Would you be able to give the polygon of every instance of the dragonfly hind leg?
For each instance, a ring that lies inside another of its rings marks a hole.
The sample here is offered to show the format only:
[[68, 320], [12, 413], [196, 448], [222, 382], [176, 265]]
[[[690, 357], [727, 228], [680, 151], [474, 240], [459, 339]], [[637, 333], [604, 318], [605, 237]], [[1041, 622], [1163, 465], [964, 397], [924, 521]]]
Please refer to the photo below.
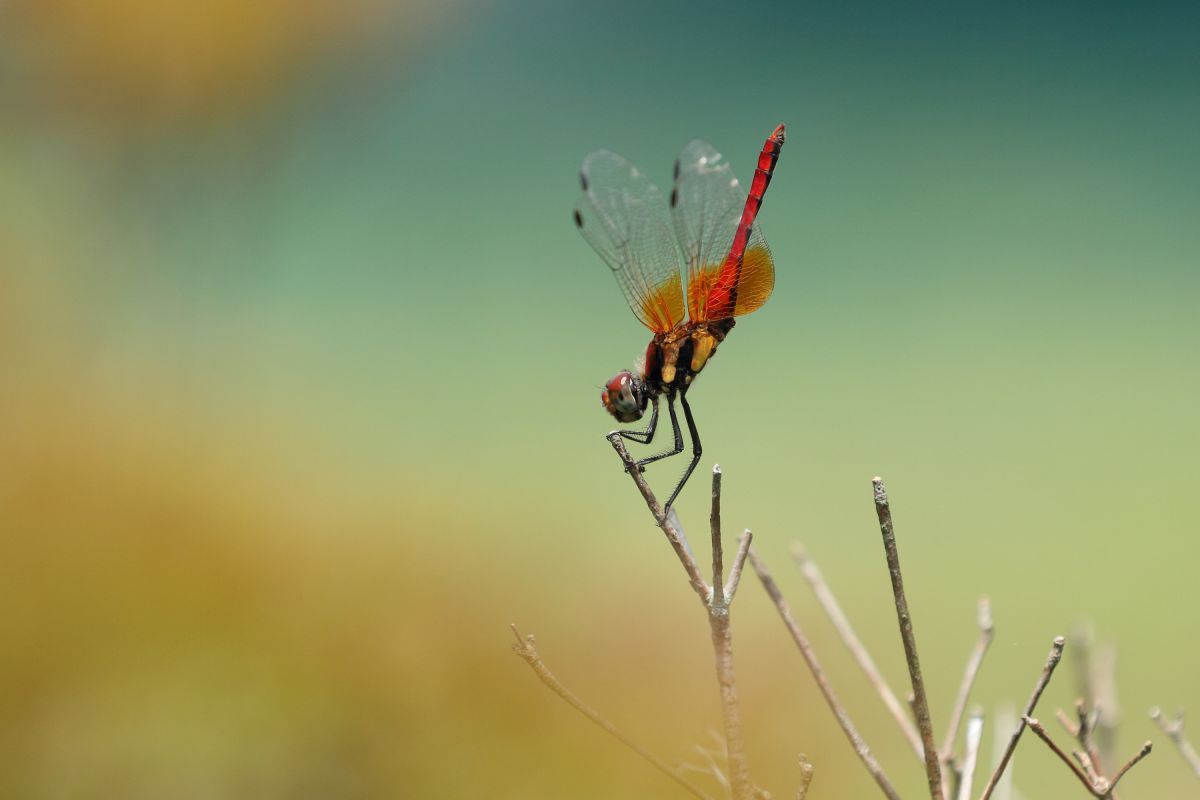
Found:
[[[683, 439], [674, 404], [674, 393], [667, 397], [667, 406], [672, 425], [674, 440], [674, 449], [667, 450], [639, 460], [635, 464], [639, 471], [643, 471], [646, 465], [658, 460], [676, 455], [682, 451], [684, 447]], [[657, 412], [657, 403], [654, 410]]]
[[[685, 392], [680, 392], [680, 399], [691, 438], [692, 448], [691, 460], [683, 475], [663, 508], [664, 514], [669, 512], [674, 502], [696, 467], [702, 455], [702, 446], [689, 404], [686, 399]], [[682, 438], [676, 425], [677, 446], [682, 450]], [[674, 410], [672, 406], [672, 417], [674, 422]]]

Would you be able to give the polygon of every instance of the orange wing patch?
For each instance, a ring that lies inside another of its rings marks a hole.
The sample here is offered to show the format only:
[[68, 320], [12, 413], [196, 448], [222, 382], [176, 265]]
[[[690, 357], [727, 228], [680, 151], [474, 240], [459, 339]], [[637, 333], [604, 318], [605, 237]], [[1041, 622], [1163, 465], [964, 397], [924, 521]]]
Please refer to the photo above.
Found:
[[[693, 272], [688, 285], [688, 314], [692, 321], [712, 320], [749, 314], [762, 306], [770, 296], [774, 283], [774, 268], [772, 256], [768, 248], [762, 242], [752, 244], [744, 254], [740, 272], [736, 272], [732, 265], [710, 266]], [[736, 275], [736, 295], [733, 284]]]
[[669, 331], [683, 320], [683, 296], [679, 278], [673, 275], [640, 297], [640, 307], [639, 319], [655, 333], [664, 333]]
[[734, 316], [743, 316], [760, 308], [770, 296], [774, 285], [774, 270], [773, 259], [770, 252], [765, 245], [752, 245], [744, 255], [741, 273], [738, 280]]

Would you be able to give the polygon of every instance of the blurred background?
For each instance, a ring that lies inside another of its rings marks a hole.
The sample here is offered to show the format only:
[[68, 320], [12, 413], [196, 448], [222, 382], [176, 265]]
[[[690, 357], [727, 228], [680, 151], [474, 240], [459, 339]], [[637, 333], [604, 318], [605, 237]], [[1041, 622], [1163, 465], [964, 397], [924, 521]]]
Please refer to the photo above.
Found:
[[[0, 796], [17, 798], [678, 797], [678, 790], [543, 689], [510, 650], [510, 621], [535, 634], [549, 666], [583, 698], [669, 761], [695, 761], [720, 725], [706, 626], [678, 566], [608, 446], [597, 387], [644, 349], [648, 337], [570, 221], [581, 157], [599, 146], [621, 152], [665, 185], [675, 153], [694, 136], [712, 140], [746, 182], [765, 135], [782, 120], [790, 133], [761, 219], [779, 271], [772, 302], [740, 323], [693, 393], [707, 461], [677, 506], [703, 554], [709, 464], [722, 463], [728, 535], [749, 526], [863, 732], [906, 798], [925, 791], [920, 769], [789, 562], [789, 543], [804, 541], [895, 688], [907, 681], [871, 500], [870, 477], [887, 478], [936, 726], [944, 725], [974, 633], [976, 598], [990, 595], [998, 632], [975, 695], [993, 720], [998, 704], [1026, 699], [1054, 635], [1087, 625], [1116, 646], [1122, 755], [1152, 737], [1156, 752], [1125, 780], [1127, 797], [1192, 797], [1198, 785], [1146, 716], [1149, 705], [1200, 707], [1195, 479], [1200, 209], [1200, 14], [1189, 4], [871, 5], [353, 0], [318, 2], [11, 0], [0, 16], [0, 578]], [[779, 797], [794, 791], [798, 751], [817, 764], [814, 799], [874, 796], [756, 581], [747, 578], [735, 610], [736, 652], [753, 773]], [[1037, 741], [1024, 740], [1014, 763], [1015, 785], [1028, 798], [1072, 796], [1080, 787]], [[1042, 702], [1041, 717], [1074, 701], [1073, 670], [1063, 669]], [[648, 473], [664, 493], [683, 466], [678, 459]]]

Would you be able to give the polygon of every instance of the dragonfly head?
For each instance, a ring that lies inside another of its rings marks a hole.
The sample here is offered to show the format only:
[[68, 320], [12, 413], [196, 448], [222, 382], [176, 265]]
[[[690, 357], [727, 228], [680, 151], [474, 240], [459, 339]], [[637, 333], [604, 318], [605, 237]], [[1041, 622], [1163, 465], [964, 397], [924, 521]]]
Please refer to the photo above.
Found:
[[641, 378], [629, 371], [623, 371], [616, 374], [605, 386], [601, 392], [602, 403], [607, 411], [620, 422], [625, 423], [633, 422], [641, 418], [647, 406], [648, 398], [645, 385]]

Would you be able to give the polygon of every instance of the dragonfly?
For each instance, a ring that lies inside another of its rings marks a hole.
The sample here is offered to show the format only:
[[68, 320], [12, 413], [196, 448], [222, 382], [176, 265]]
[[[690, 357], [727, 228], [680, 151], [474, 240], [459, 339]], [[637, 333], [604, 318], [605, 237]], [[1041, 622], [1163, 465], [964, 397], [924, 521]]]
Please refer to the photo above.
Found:
[[579, 175], [583, 193], [574, 211], [574, 224], [611, 269], [635, 317], [654, 334], [634, 369], [619, 371], [601, 390], [602, 405], [620, 424], [640, 421], [649, 406], [651, 413], [646, 429], [616, 431], [625, 439], [649, 446], [658, 428], [660, 400], [665, 398], [673, 433], [673, 447], [637, 460], [634, 466], [641, 473], [648, 464], [683, 453], [684, 441], [675, 406], [678, 399], [691, 440], [691, 460], [662, 510], [667, 514], [701, 458], [702, 446], [687, 392], [740, 317], [761, 308], [775, 286], [773, 258], [756, 219], [785, 139], [785, 125], [779, 124], [764, 142], [748, 192], [743, 190], [723, 156], [704, 140], [688, 142], [674, 165], [673, 185], [668, 200], [640, 169], [617, 154], [602, 149], [586, 156]]

